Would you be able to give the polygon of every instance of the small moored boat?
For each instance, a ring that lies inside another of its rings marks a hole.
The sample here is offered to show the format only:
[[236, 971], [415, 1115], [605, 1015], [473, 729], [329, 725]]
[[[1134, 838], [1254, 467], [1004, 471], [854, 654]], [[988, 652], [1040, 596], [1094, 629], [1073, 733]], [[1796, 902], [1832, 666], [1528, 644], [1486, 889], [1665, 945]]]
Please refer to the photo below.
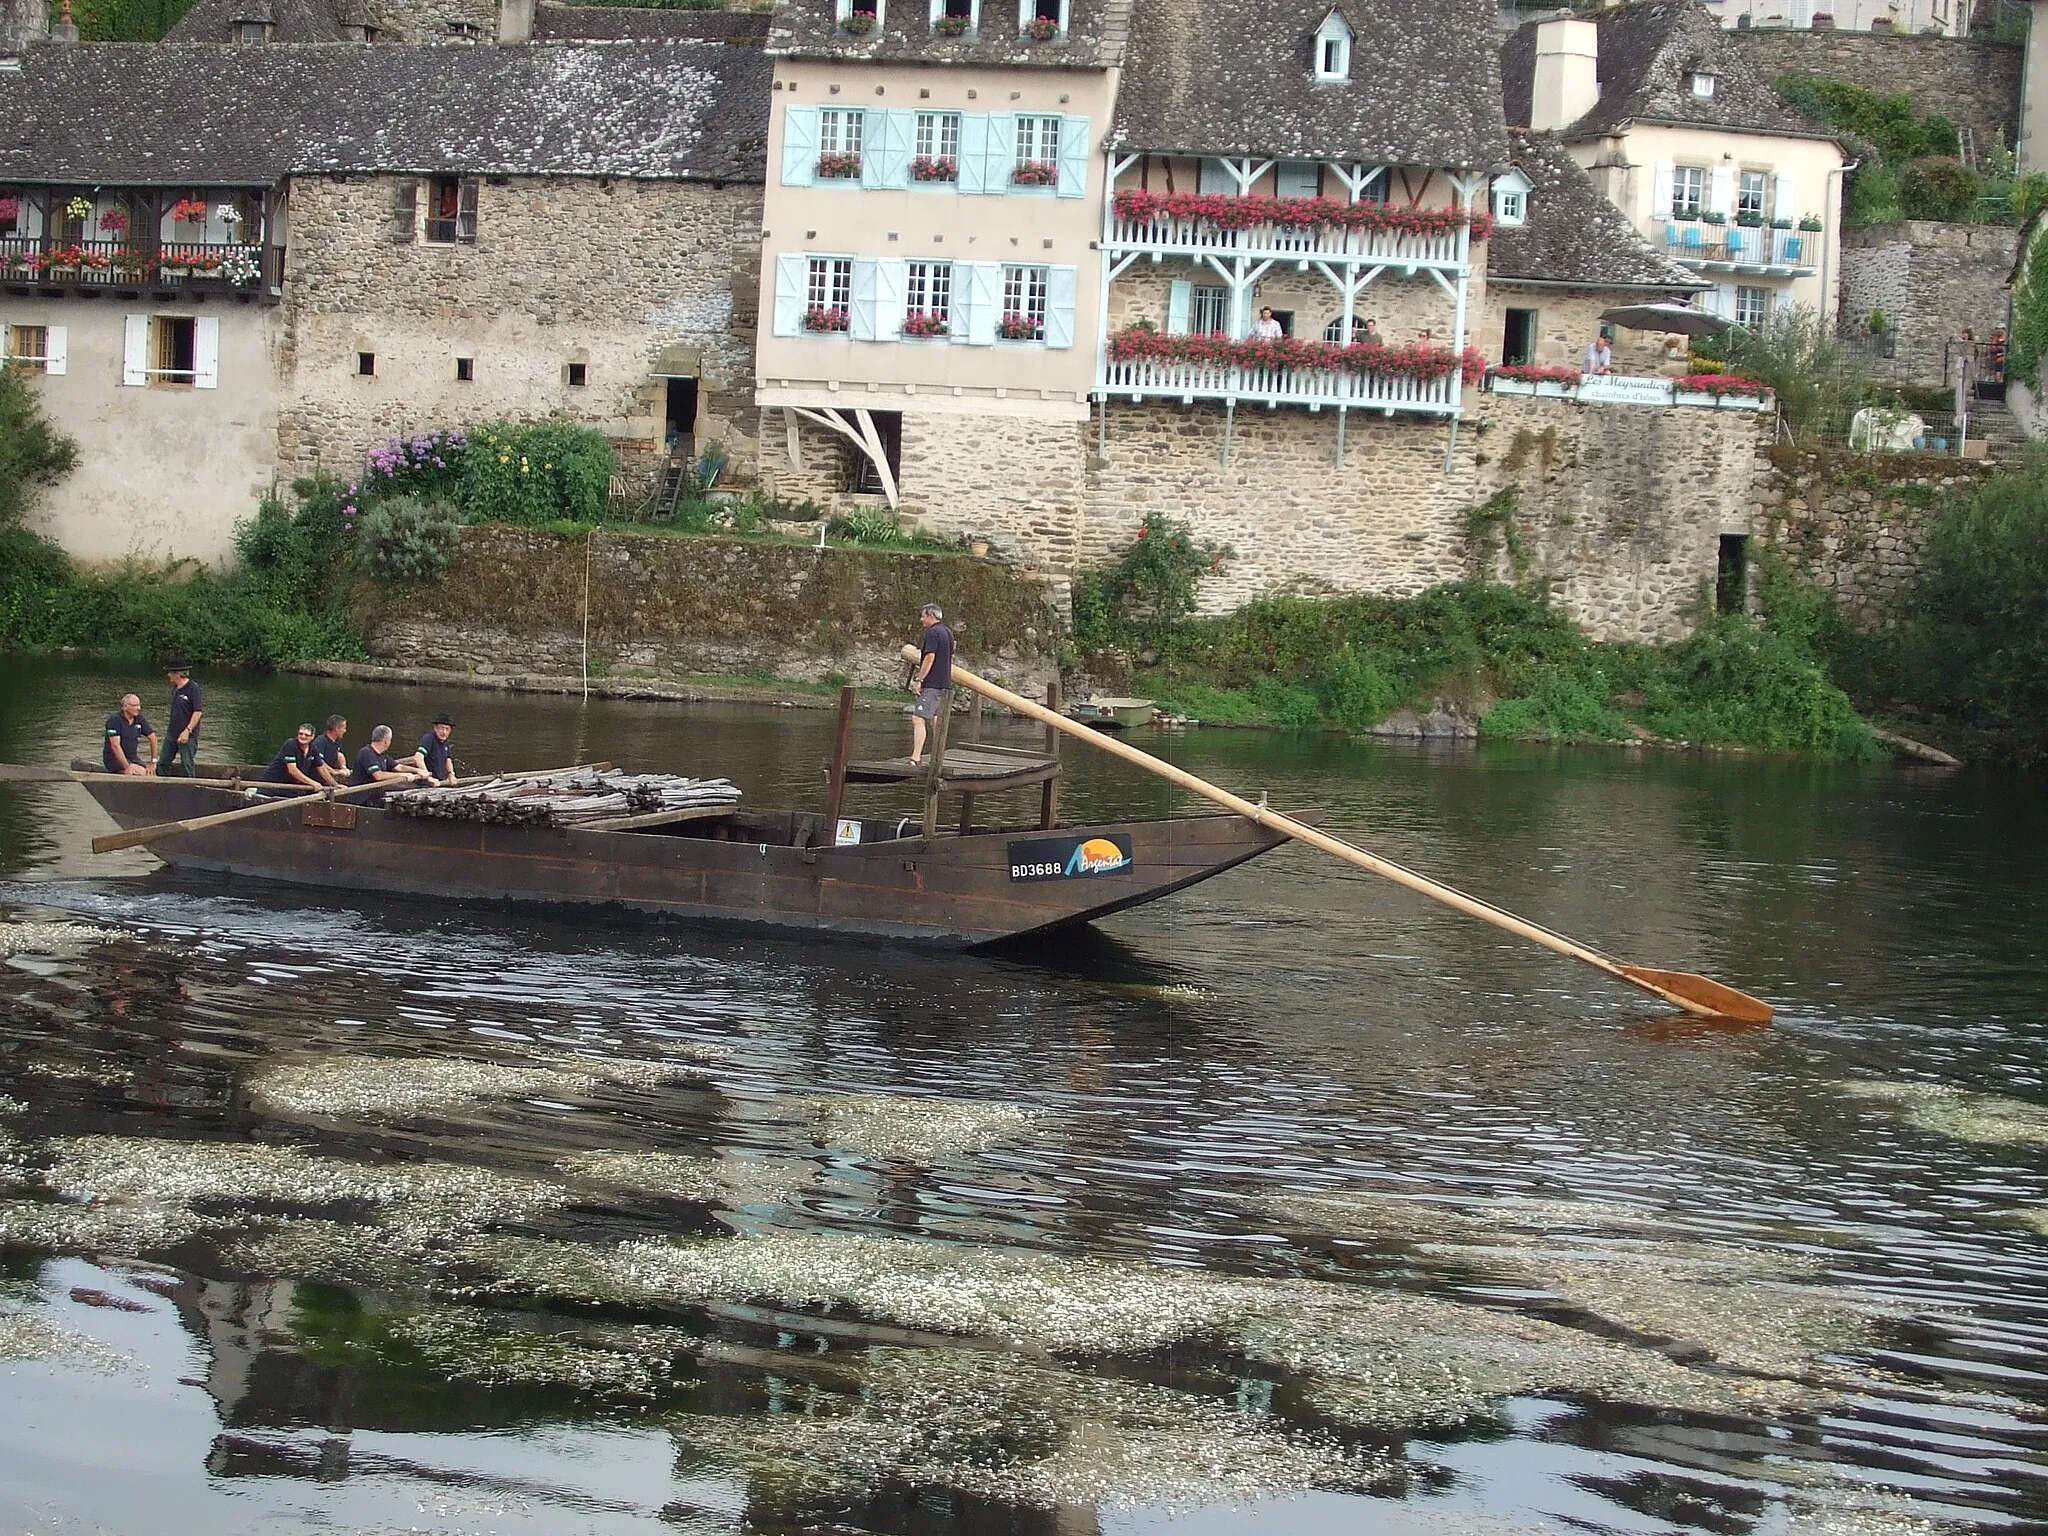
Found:
[[1158, 712], [1155, 701], [1141, 698], [1092, 696], [1069, 704], [1065, 711], [1068, 717], [1098, 729], [1111, 730], [1137, 729], [1151, 724]]

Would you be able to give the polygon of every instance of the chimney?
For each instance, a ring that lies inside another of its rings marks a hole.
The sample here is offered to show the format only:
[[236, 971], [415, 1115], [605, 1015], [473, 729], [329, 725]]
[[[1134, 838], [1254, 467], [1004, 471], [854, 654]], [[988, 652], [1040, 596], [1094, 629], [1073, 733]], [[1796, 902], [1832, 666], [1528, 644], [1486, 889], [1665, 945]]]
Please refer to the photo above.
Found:
[[535, 0], [498, 0], [497, 41], [501, 44], [524, 44], [532, 40], [535, 11]]
[[27, 45], [48, 38], [47, 14], [45, 0], [0, 0], [0, 56], [17, 59]]
[[1598, 27], [1595, 23], [1563, 17], [1537, 23], [1533, 83], [1529, 128], [1536, 131], [1563, 129], [1585, 115], [1597, 102]]

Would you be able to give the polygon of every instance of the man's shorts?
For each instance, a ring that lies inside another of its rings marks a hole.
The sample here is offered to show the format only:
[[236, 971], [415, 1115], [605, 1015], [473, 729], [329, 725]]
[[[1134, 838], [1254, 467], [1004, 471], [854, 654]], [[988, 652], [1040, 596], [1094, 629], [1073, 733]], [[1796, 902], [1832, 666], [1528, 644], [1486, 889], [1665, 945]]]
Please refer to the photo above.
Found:
[[911, 712], [913, 716], [930, 721], [936, 720], [944, 707], [950, 690], [929, 688], [922, 688]]

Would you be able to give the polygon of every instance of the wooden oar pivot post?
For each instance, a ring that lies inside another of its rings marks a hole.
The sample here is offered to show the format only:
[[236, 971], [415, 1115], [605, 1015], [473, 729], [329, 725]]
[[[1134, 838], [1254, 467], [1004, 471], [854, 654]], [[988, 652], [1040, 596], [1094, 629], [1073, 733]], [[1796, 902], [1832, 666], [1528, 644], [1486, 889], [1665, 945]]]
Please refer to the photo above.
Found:
[[1571, 939], [1394, 863], [1260, 804], [1253, 803], [1181, 769], [980, 678], [955, 663], [954, 682], [1061, 733], [1075, 737], [1255, 822], [1484, 922], [1589, 965], [1693, 1015], [1748, 1024], [1769, 1023], [1774, 1011], [1763, 1001], [1697, 974], [1624, 964]]

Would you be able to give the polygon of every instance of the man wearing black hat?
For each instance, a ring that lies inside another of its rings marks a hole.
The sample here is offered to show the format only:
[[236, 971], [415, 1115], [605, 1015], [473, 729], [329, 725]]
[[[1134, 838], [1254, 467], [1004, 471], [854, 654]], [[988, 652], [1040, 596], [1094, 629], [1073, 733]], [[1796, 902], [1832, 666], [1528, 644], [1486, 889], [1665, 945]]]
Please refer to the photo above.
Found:
[[433, 781], [452, 785], [455, 781], [452, 754], [448, 746], [453, 726], [453, 720], [447, 713], [436, 715], [429, 733], [421, 738], [412, 761]]
[[170, 709], [168, 742], [158, 759], [157, 770], [160, 776], [195, 777], [200, 724], [203, 714], [201, 690], [191, 678], [189, 663], [183, 660], [173, 660], [166, 663], [166, 673], [172, 688]]

